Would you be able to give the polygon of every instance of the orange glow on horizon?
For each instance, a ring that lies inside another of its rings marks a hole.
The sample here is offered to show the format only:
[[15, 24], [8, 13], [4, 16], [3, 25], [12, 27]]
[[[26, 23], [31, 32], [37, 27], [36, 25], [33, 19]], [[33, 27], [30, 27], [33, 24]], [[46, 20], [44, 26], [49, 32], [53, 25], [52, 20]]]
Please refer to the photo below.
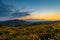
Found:
[[60, 20], [60, 14], [52, 14], [40, 15], [33, 15], [35, 14], [32, 15], [19, 18], [16, 18], [20, 20], [23, 19], [21, 20], [32, 19], [40, 19], [51, 20]]

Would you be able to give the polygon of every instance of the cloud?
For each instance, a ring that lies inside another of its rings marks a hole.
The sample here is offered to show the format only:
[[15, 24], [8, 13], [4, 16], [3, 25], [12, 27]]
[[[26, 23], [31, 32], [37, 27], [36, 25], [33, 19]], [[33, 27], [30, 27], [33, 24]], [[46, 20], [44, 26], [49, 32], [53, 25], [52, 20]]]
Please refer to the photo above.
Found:
[[[4, 4], [2, 1], [3, 0], [0, 0], [0, 18], [1, 20], [8, 19], [12, 19], [25, 16], [30, 15], [29, 12], [20, 12], [13, 8], [12, 6]], [[17, 11], [17, 12], [16, 13], [16, 11]]]
[[30, 12], [17, 12], [16, 14], [16, 12], [11, 15], [14, 17], [21, 17], [29, 15], [28, 13]]

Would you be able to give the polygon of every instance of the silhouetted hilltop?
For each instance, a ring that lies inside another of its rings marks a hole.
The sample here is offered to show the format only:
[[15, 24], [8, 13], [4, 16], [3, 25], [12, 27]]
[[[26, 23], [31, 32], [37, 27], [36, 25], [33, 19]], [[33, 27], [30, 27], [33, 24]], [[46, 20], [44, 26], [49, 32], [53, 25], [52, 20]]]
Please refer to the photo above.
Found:
[[13, 26], [20, 25], [21, 26], [32, 25], [44, 24], [47, 24], [50, 23], [48, 24], [53, 23], [60, 22], [60, 20], [56, 21], [43, 21], [33, 22], [21, 20], [18, 20], [14, 19], [16, 20], [11, 20], [0, 22], [0, 24], [8, 26]]
[[7, 25], [5, 26], [10, 26], [21, 25], [26, 25], [30, 23], [31, 22], [29, 22], [22, 20], [10, 20], [2, 22], [0, 24]]

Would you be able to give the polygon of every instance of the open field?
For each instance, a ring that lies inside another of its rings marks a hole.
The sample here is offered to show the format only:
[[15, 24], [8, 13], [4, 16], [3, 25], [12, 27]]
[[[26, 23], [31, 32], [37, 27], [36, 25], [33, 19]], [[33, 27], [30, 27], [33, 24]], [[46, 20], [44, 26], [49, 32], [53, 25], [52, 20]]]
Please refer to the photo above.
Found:
[[27, 26], [8, 26], [0, 25], [0, 40], [60, 40], [60, 22], [56, 22], [54, 23], [39, 24], [35, 25], [37, 24], [35, 24]]

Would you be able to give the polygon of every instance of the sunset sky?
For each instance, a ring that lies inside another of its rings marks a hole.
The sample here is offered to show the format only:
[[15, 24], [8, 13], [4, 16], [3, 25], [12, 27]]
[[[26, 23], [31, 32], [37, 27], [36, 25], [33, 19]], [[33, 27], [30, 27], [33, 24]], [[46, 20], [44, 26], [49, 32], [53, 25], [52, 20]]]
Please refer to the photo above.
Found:
[[[0, 7], [0, 20], [10, 20], [10, 19], [19, 19], [20, 20], [20, 19], [23, 19], [24, 20], [24, 19], [40, 19], [40, 20], [60, 20], [60, 1], [59, 0], [3, 0], [0, 2], [0, 5], [1, 7]], [[11, 6], [11, 11], [13, 11], [13, 12], [10, 12], [9, 10], [5, 11], [7, 8], [8, 7], [8, 9], [10, 9], [9, 7]], [[1, 11], [2, 9], [3, 11]], [[3, 14], [2, 12], [4, 12]], [[12, 13], [13, 15], [11, 15]], [[5, 4], [3, 5], [3, 4]], [[9, 14], [7, 15], [7, 14]], [[7, 5], [8, 5], [8, 6]], [[4, 7], [3, 6], [4, 6]], [[7, 6], [7, 7], [6, 7]], [[3, 8], [4, 8], [4, 9]], [[7, 12], [8, 11], [8, 12]], [[15, 14], [14, 13], [15, 13]]]

